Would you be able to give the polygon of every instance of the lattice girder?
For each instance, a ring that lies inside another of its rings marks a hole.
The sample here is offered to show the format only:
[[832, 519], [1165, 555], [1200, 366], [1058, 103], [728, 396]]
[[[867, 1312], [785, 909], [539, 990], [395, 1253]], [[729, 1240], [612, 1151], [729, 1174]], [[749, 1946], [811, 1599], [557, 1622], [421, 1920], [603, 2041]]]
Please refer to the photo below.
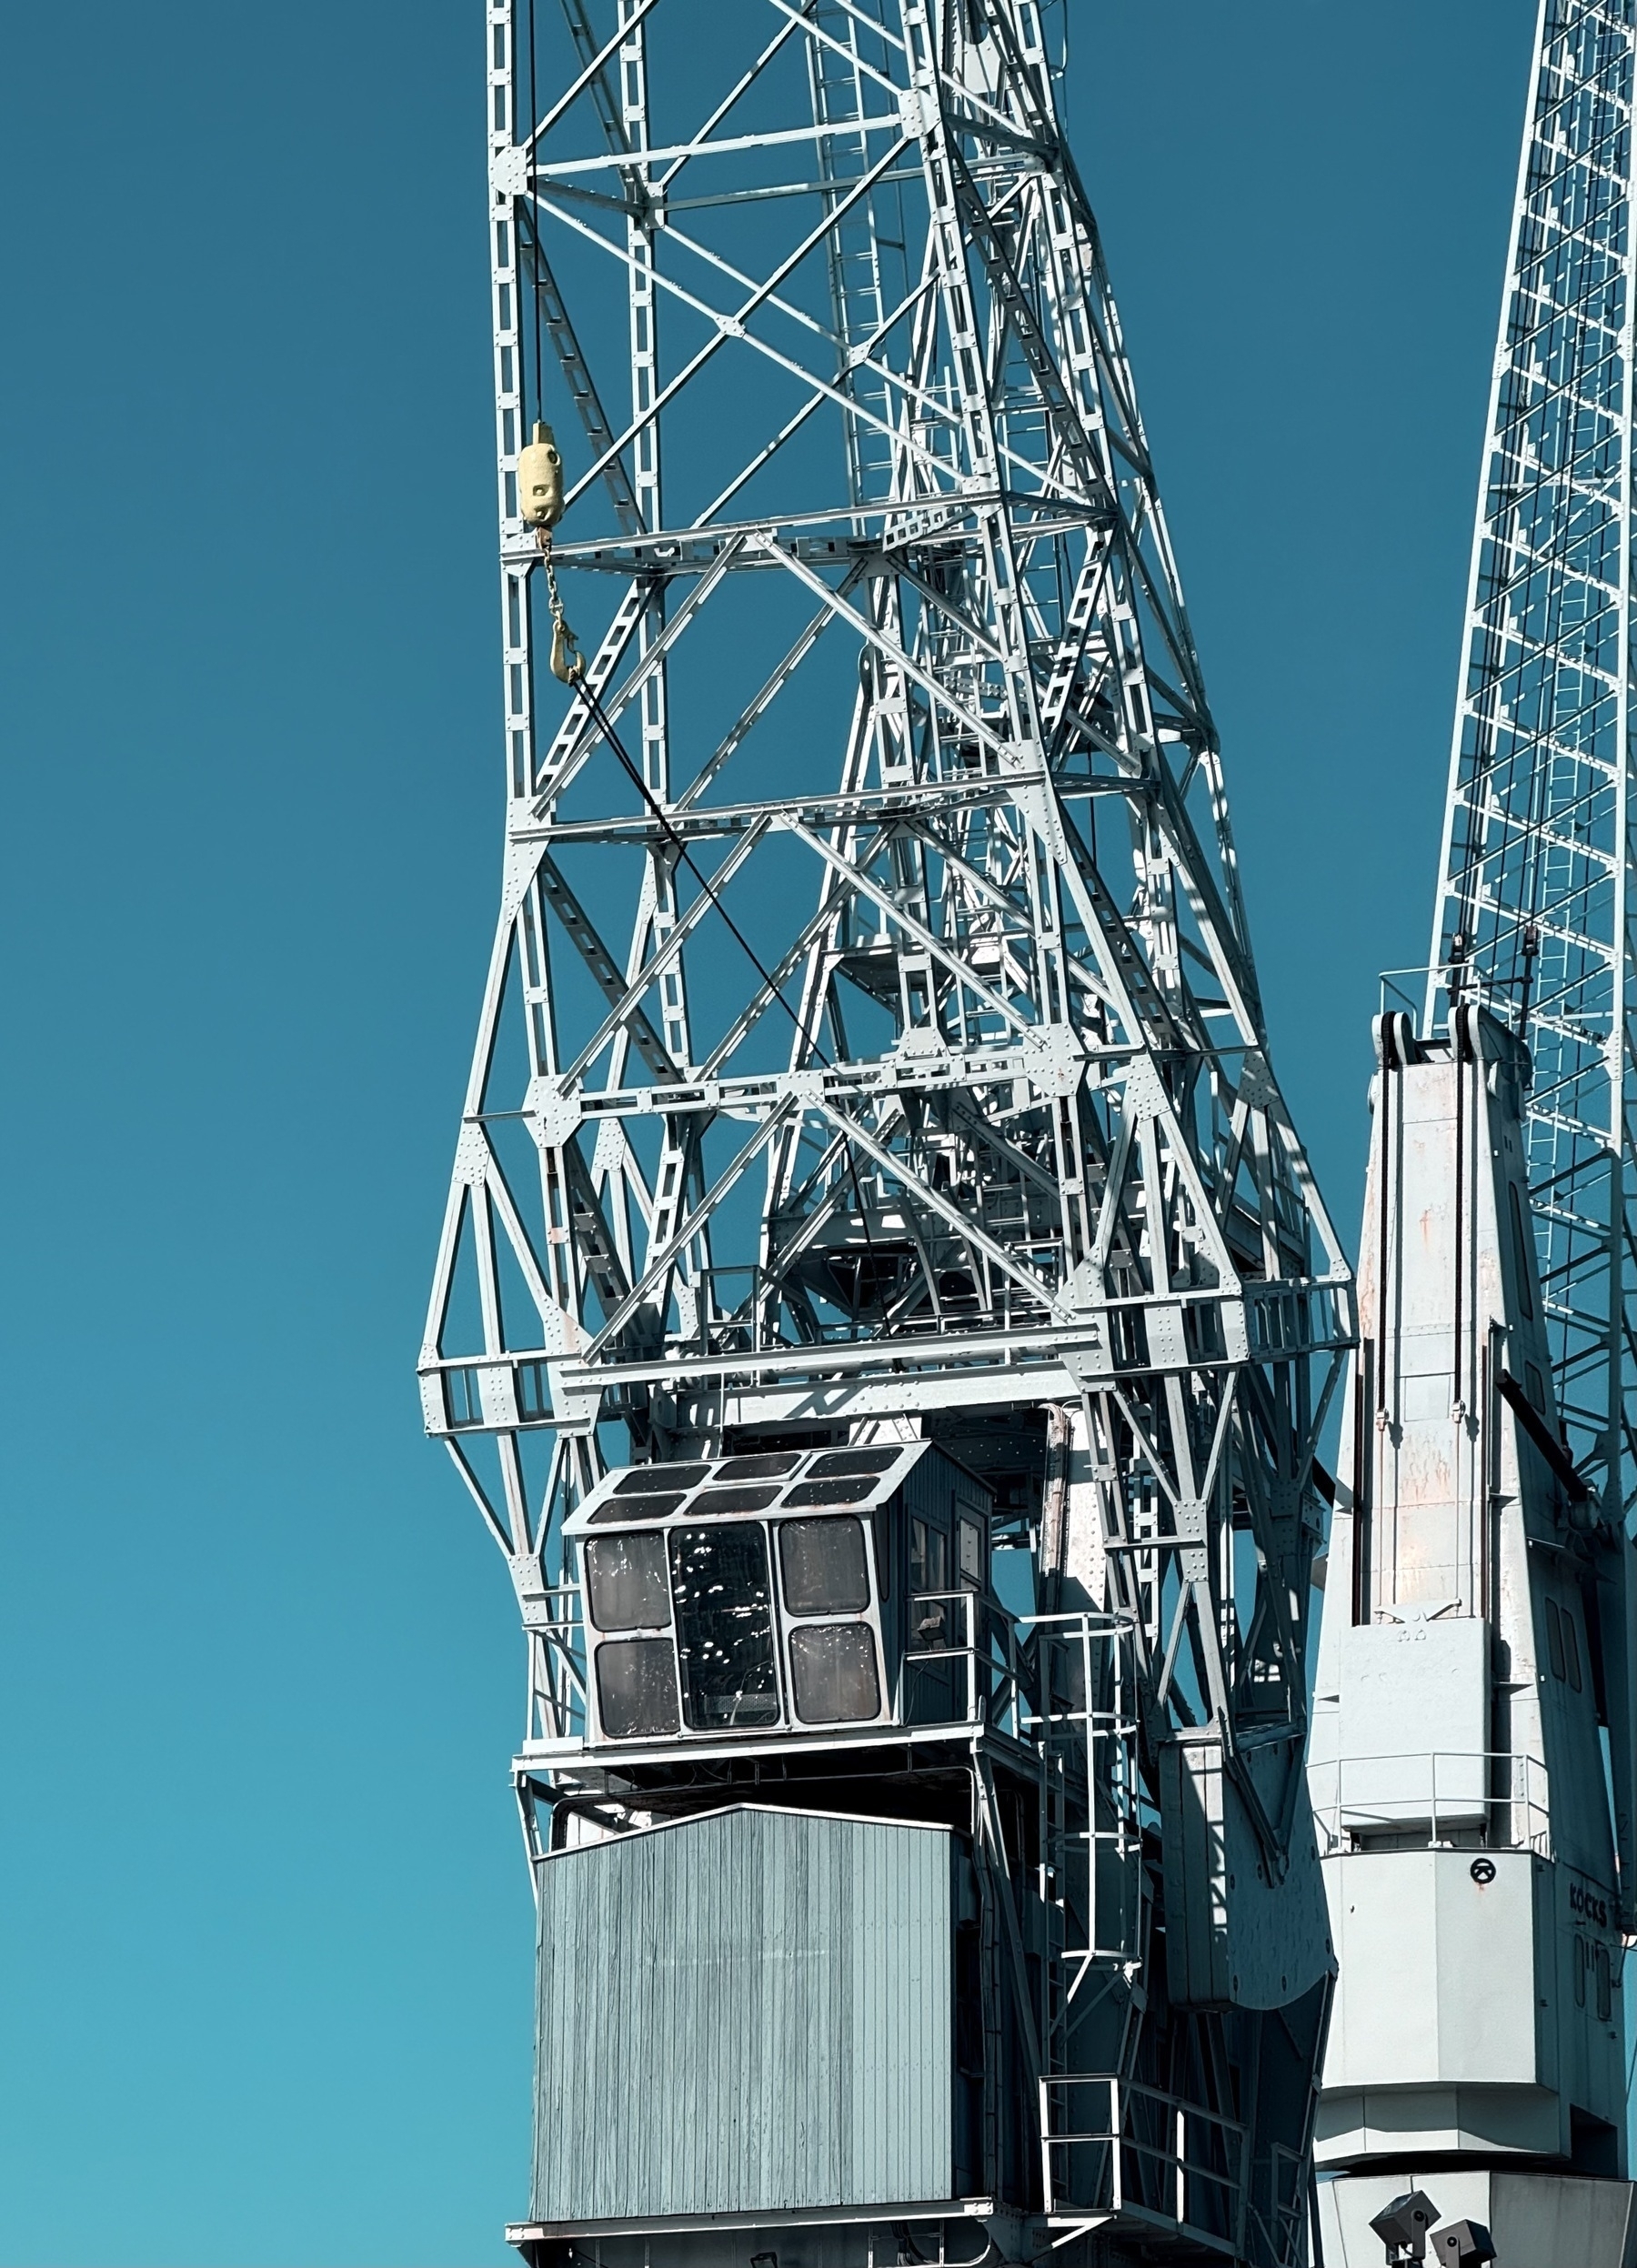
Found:
[[1631, 769], [1632, 110], [1634, 33], [1631, 0], [1545, 0], [1541, 19], [1488, 425], [1426, 1007], [1429, 1029], [1455, 998], [1490, 1005], [1528, 1040], [1534, 1069], [1527, 1115], [1534, 1219], [1553, 1342], [1556, 1402], [1582, 1469], [1613, 1515], [1631, 1509], [1637, 1443], [1632, 1364], [1625, 1359], [1637, 1192], [1632, 1131], [1633, 1078]]
[[[570, 1740], [585, 1723], [584, 1662], [567, 1601], [560, 1527], [615, 1453], [664, 1460], [783, 1429], [926, 1430], [1011, 1414], [1056, 1429], [1063, 1491], [1034, 1545], [1040, 1595], [1090, 1594], [1131, 1671], [1126, 1803], [1159, 1804], [1156, 1757], [1186, 1737], [1234, 1789], [1268, 1892], [1313, 1864], [1301, 1789], [1311, 1562], [1323, 1523], [1314, 1458], [1351, 1324], [1351, 1278], [1271, 1069], [1217, 740], [1092, 214], [1062, 135], [1039, 10], [1017, 0], [728, 0], [703, 52], [683, 0], [563, 0], [569, 39], [531, 114], [517, 82], [511, 0], [491, 0], [491, 190], [507, 800], [502, 897], [421, 1360], [423, 1406], [509, 1559], [530, 1636], [530, 1741]], [[1117, 2066], [1140, 2092], [1173, 2049], [1138, 2006], [1153, 1888], [1130, 1828], [1128, 1942], [1095, 1947]], [[518, 511], [517, 457], [537, 417], [556, 421], [567, 505], [547, 550]], [[1067, 1998], [1042, 2008], [1040, 2139], [1049, 2192], [1063, 2145], [1049, 2109], [1078, 2039]], [[585, 644], [586, 677], [563, 687], [547, 673], [549, 572]], [[1246, 2256], [1293, 2263], [1301, 2220], [1265, 2160], [1268, 2229]], [[1268, 2118], [1303, 2163], [1311, 2067]], [[1325, 1992], [1315, 1970], [1295, 2032], [1316, 2058]]]
[[[532, 137], [496, 135], [497, 308], [510, 784], [504, 896], [423, 1365], [432, 1430], [511, 1441], [494, 1511], [517, 1552], [539, 1550], [544, 1502], [528, 1500], [515, 1436], [624, 1414], [645, 1450], [735, 1423], [1095, 1395], [1171, 1504], [1260, 1497], [1221, 1455], [1230, 1410], [1248, 1471], [1270, 1454], [1237, 1383], [1260, 1368], [1259, 1410], [1286, 1412], [1282, 1457], [1300, 1494], [1316, 1427], [1305, 1365], [1346, 1340], [1346, 1270], [1270, 1070], [1217, 747], [1092, 218], [1056, 123], [1030, 9], [931, 15], [914, 0], [887, 25], [849, 8], [771, 12], [768, 46], [681, 135], [656, 144], [642, 75], [658, 10], [609, 43], [572, 8], [583, 99], [556, 101]], [[515, 455], [525, 429], [529, 286], [557, 366], [531, 398], [576, 403], [586, 437], [552, 562], [584, 615], [611, 577], [619, 593], [550, 740], [536, 742], [534, 631], [541, 550], [516, 512]], [[786, 736], [827, 649], [859, 657], [830, 785], [788, 786]], [[738, 411], [734, 478], [678, 513], [662, 506], [661, 466], [697, 454], [723, 383]], [[631, 292], [627, 338], [602, 343], [571, 312], [575, 251], [618, 260]], [[768, 75], [797, 58], [810, 130], [768, 139], [746, 131]], [[843, 439], [848, 494], [826, 512], [795, 449], [821, 416]], [[675, 672], [694, 647], [709, 652], [710, 712], [677, 738]], [[1218, 1600], [1199, 1659], [1224, 1711], [1232, 1676], [1212, 1655], [1233, 1616]], [[1289, 1659], [1289, 1611], [1245, 1605], [1243, 1628]], [[725, 232], [746, 204], [764, 217], [759, 272]], [[1167, 1616], [1223, 1581], [1210, 1543]], [[660, 358], [663, 327], [706, 306], [711, 329]], [[478, 1280], [467, 1336], [457, 1320], [462, 1252]], [[501, 1040], [508, 1014], [524, 1026], [525, 1076]], [[532, 1136], [534, 1173], [500, 1136]], [[647, 798], [609, 750], [612, 726]]]

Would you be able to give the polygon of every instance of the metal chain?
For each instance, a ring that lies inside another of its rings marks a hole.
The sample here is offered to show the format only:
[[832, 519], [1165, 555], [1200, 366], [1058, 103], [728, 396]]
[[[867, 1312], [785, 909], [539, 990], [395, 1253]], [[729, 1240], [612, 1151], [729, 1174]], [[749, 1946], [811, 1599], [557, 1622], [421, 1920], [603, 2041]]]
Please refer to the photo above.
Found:
[[556, 576], [549, 527], [539, 527], [536, 535], [544, 563], [553, 630], [550, 657], [551, 673], [566, 685], [577, 684], [586, 677], [587, 661], [567, 622]]

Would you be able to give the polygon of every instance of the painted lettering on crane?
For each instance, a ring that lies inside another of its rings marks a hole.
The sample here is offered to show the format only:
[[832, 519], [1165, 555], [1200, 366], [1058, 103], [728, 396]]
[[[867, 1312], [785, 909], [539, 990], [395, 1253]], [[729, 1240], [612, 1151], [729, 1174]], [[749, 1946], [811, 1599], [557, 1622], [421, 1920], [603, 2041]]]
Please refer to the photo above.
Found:
[[1607, 1929], [1609, 1921], [1607, 1898], [1601, 1893], [1578, 1882], [1571, 1882], [1569, 1888], [1569, 1902], [1572, 1913]]

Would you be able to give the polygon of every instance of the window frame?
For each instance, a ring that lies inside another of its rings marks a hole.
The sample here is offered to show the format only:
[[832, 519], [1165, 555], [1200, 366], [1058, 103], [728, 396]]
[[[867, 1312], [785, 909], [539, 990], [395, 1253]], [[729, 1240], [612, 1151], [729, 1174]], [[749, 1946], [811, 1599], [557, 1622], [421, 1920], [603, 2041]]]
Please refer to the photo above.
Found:
[[[770, 1545], [777, 1573], [777, 1601], [779, 1627], [779, 1661], [787, 1721], [791, 1730], [804, 1733], [891, 1723], [893, 1711], [880, 1611], [882, 1591], [878, 1556], [879, 1525], [865, 1508], [820, 1508], [792, 1506], [788, 1520], [807, 1522], [827, 1518], [850, 1520], [861, 1538], [867, 1593], [865, 1606], [854, 1611], [830, 1609], [799, 1613], [790, 1609], [786, 1597], [783, 1530], [787, 1522], [783, 1517], [769, 1520]], [[872, 1717], [809, 1721], [801, 1718], [796, 1702], [796, 1669], [790, 1643], [798, 1632], [835, 1625], [861, 1625], [869, 1631], [873, 1650], [878, 1706]]]
[[[742, 1518], [702, 1524], [682, 1516], [668, 1523], [664, 1530], [672, 1606], [672, 1639], [680, 1702], [680, 1737], [711, 1740], [751, 1734], [772, 1735], [790, 1726], [792, 1719], [784, 1649], [778, 1550], [770, 1520], [752, 1514]], [[696, 1530], [704, 1540], [715, 1545], [737, 1529], [753, 1530], [760, 1533], [767, 1579], [768, 1658], [772, 1666], [774, 1711], [770, 1717], [742, 1724], [694, 1726], [688, 1717], [688, 1682], [682, 1659], [682, 1617], [678, 1611], [677, 1552], [679, 1539]]]
[[[674, 1629], [662, 1631], [651, 1630], [598, 1636], [588, 1681], [588, 1697], [595, 1710], [598, 1741], [625, 1745], [639, 1741], [674, 1741], [685, 1724]], [[608, 1728], [604, 1714], [602, 1679], [602, 1656], [612, 1648], [661, 1644], [666, 1648], [670, 1674], [674, 1724], [670, 1730], [656, 1731], [615, 1732]]]
[[[655, 1499], [635, 1492], [602, 1506], [594, 1520], [608, 1514], [610, 1524], [578, 1534], [575, 1578], [587, 1654], [588, 1721], [597, 1741], [624, 1747], [645, 1740], [667, 1743], [834, 1733], [896, 1722], [897, 1695], [882, 1622], [884, 1551], [879, 1507], [781, 1507], [722, 1523], [759, 1529], [767, 1558], [777, 1714], [758, 1722], [728, 1727], [697, 1727], [689, 1723], [671, 1543], [678, 1531], [695, 1525], [688, 1502], [656, 1520], [649, 1510]], [[808, 1722], [797, 1712], [795, 1668], [789, 1643], [795, 1631], [838, 1624], [863, 1625], [870, 1634], [878, 1695], [878, 1709], [872, 1717]], [[787, 1607], [782, 1531], [788, 1520], [807, 1522], [825, 1519], [849, 1520], [861, 1540], [867, 1599], [860, 1609], [793, 1612]], [[605, 1645], [628, 1642], [637, 1638], [664, 1639], [670, 1651], [678, 1730], [662, 1734], [620, 1734], [608, 1731], [603, 1717], [598, 1658]], [[622, 1530], [651, 1538], [665, 1552], [668, 1621], [605, 1632], [592, 1616], [589, 1546], [616, 1540]], [[939, 1533], [945, 1553], [951, 1548], [949, 1536]]]
[[[675, 1617], [670, 1581], [669, 1561], [662, 1528], [635, 1528], [585, 1535], [580, 1543], [579, 1590], [586, 1626], [598, 1641], [615, 1636], [674, 1634]], [[603, 1548], [622, 1543], [629, 1547], [658, 1547], [666, 1610], [665, 1621], [608, 1626], [598, 1619], [594, 1595], [596, 1556]]]
[[[790, 1707], [793, 1724], [805, 1731], [880, 1722], [883, 1711], [884, 1695], [880, 1651], [865, 1614], [859, 1613], [806, 1619], [789, 1628], [787, 1639], [787, 1653], [790, 1668]], [[816, 1639], [820, 1633], [847, 1632], [862, 1631], [868, 1650], [868, 1661], [875, 1692], [875, 1709], [869, 1713], [847, 1717], [807, 1717], [801, 1710], [797, 1651], [802, 1641]]]
[[[778, 1581], [786, 1619], [790, 1624], [817, 1620], [855, 1619], [867, 1614], [876, 1599], [871, 1574], [868, 1522], [861, 1518], [839, 1512], [798, 1517], [779, 1521], [777, 1541]], [[829, 1604], [820, 1607], [798, 1607], [790, 1596], [786, 1550], [786, 1537], [793, 1529], [837, 1526], [849, 1524], [859, 1540], [864, 1595], [858, 1606]]]

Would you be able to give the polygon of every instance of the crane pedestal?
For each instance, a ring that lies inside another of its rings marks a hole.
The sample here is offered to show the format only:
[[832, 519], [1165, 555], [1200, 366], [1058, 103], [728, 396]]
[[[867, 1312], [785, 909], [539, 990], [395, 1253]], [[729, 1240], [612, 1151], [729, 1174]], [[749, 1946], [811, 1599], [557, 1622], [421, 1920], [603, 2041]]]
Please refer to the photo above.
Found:
[[1318, 2212], [1325, 2268], [1381, 2268], [1382, 2246], [1370, 2222], [1394, 2195], [1411, 2187], [1423, 2187], [1434, 2197], [1445, 2221], [1465, 2219], [1487, 2225], [1496, 2250], [1496, 2268], [1633, 2268], [1637, 2262], [1637, 2189], [1630, 2183], [1565, 2174], [1441, 2164], [1406, 2167], [1385, 2173], [1356, 2173], [1318, 2182]]

